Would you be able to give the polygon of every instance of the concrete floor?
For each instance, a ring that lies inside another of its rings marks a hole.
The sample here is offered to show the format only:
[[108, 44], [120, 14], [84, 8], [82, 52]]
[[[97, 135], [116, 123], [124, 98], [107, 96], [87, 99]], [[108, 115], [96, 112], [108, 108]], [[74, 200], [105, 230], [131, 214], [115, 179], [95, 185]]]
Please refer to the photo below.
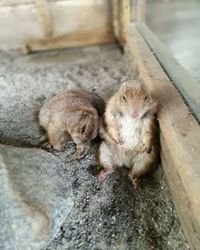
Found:
[[175, 57], [190, 74], [200, 82], [200, 16], [200, 0], [167, 0], [163, 1], [159, 0], [152, 0], [147, 2], [147, 17], [146, 22], [149, 27], [169, 49]]
[[[157, 167], [152, 173], [142, 179], [139, 188], [135, 190], [127, 177], [126, 170], [119, 170], [109, 176], [103, 184], [99, 183], [95, 175], [98, 165], [96, 158], [96, 154], [99, 144], [98, 140], [92, 144], [91, 149], [84, 155], [78, 158], [74, 156], [74, 144], [70, 142], [66, 144], [65, 151], [60, 153], [50, 152], [59, 157], [66, 167], [66, 172], [71, 180], [74, 198], [74, 207], [61, 228], [56, 238], [47, 246], [45, 250], [74, 250], [78, 249], [87, 250], [132, 250], [136, 249], [143, 250], [157, 250], [162, 249], [169, 250], [178, 249], [185, 250], [189, 248], [182, 230], [167, 187], [161, 166]], [[82, 88], [94, 91], [106, 98], [110, 96], [119, 87], [121, 82], [130, 77], [130, 72], [125, 55], [122, 55], [118, 47], [111, 46], [76, 49], [22, 56], [16, 53], [8, 52], [0, 52], [0, 142], [13, 145], [38, 147], [44, 136], [38, 124], [38, 111], [45, 99], [65, 89], [72, 88]]]

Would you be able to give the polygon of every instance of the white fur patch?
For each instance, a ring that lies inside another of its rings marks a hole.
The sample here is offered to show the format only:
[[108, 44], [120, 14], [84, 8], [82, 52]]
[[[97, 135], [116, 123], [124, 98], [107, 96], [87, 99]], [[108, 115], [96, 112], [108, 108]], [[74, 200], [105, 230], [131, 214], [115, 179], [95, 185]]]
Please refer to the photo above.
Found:
[[119, 121], [121, 126], [120, 133], [122, 139], [124, 144], [127, 148], [132, 148], [141, 146], [141, 131], [143, 123], [143, 120], [139, 119], [135, 119], [129, 115], [125, 115], [122, 117], [120, 117], [120, 121]]

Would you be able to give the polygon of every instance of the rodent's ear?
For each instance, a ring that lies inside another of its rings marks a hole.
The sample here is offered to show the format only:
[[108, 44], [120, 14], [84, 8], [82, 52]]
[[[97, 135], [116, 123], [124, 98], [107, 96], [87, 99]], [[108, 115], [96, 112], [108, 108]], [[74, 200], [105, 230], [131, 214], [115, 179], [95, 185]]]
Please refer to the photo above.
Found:
[[83, 117], [87, 117], [88, 116], [88, 112], [83, 111], [82, 115]]
[[131, 86], [131, 85], [130, 81], [125, 81], [127, 82], [122, 83], [121, 87], [119, 91], [122, 92], [126, 92], [128, 88], [129, 89]]
[[138, 80], [128, 80], [123, 83], [122, 84], [121, 88], [127, 90], [125, 89], [133, 88], [133, 87], [138, 89], [139, 87], [143, 85], [141, 81], [137, 79]]

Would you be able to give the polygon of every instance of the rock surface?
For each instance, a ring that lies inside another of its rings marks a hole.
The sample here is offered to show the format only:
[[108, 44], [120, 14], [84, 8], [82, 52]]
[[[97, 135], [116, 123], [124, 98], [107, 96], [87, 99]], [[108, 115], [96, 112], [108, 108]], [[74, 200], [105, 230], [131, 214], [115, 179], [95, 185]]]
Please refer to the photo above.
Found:
[[[111, 249], [127, 250], [163, 249], [167, 250], [178, 249], [184, 250], [188, 247], [171, 200], [163, 175], [162, 167], [158, 167], [153, 173], [142, 179], [138, 190], [134, 190], [127, 178], [126, 171], [118, 171], [109, 176], [104, 183], [100, 184], [95, 176], [97, 172], [96, 152], [99, 144], [97, 140], [86, 154], [78, 158], [74, 154], [74, 143], [68, 142], [63, 153], [50, 152], [49, 159], [55, 154], [65, 165], [65, 170], [70, 178], [75, 204], [69, 216], [67, 216], [55, 239], [49, 242], [48, 246], [42, 248], [42, 250], [104, 250]], [[95, 91], [107, 99], [118, 87], [120, 83], [130, 77], [125, 57], [120, 52], [119, 48], [111, 46], [67, 50], [55, 52], [35, 54], [26, 56], [20, 56], [14, 53], [1, 52], [0, 69], [0, 141], [8, 144], [19, 145], [39, 145], [44, 138], [44, 134], [40, 129], [37, 116], [39, 108], [45, 99], [65, 89], [72, 88], [82, 88]], [[63, 186], [62, 177], [58, 183]]]
[[0, 181], [1, 185], [0, 194], [0, 226], [1, 230], [0, 237], [0, 249], [5, 250], [39, 249], [44, 246], [55, 237], [64, 221], [72, 209], [73, 205], [73, 199], [69, 177], [63, 163], [56, 157], [42, 150], [22, 148], [0, 145]]

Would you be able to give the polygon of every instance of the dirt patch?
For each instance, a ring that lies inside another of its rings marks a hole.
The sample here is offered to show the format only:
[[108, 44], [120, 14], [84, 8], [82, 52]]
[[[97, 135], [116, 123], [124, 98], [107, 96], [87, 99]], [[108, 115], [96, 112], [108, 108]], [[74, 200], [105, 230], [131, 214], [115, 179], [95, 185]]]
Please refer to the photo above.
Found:
[[[87, 250], [98, 249], [170, 249], [189, 249], [186, 242], [170, 197], [169, 192], [164, 180], [162, 167], [158, 167], [148, 176], [142, 179], [139, 188], [135, 190], [127, 178], [126, 171], [122, 169], [110, 175], [103, 184], [99, 183], [94, 175], [97, 164], [95, 155], [100, 142], [95, 142], [87, 153], [78, 159], [74, 154], [74, 144], [69, 141], [63, 153], [55, 153], [65, 164], [71, 179], [75, 203], [73, 210], [62, 226], [58, 235], [48, 246], [45, 250], [83, 249]], [[123, 56], [118, 48], [113, 46], [96, 47], [37, 54], [26, 56], [20, 56], [15, 53], [9, 53], [1, 52], [0, 73], [0, 139], [1, 143], [24, 146], [31, 146], [40, 145], [45, 138], [38, 124], [38, 111], [45, 99], [56, 94], [65, 89], [74, 88], [81, 88], [94, 91], [106, 99], [117, 89], [121, 82], [129, 78], [125, 56]]]

